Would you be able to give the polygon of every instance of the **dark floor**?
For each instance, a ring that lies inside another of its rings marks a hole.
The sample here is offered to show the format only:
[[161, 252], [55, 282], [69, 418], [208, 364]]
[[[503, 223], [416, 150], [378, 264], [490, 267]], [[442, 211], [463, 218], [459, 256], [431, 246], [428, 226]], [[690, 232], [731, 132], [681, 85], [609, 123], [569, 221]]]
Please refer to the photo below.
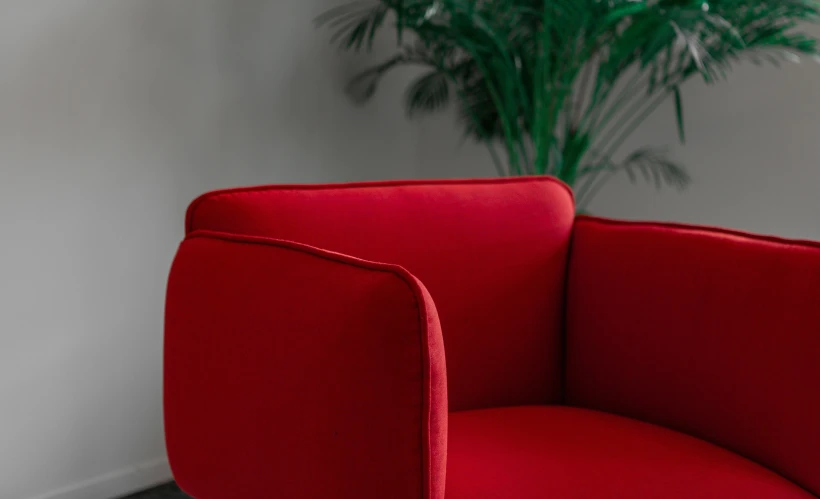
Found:
[[189, 496], [180, 491], [180, 490], [174, 483], [170, 483], [138, 493], [126, 497], [121, 499], [189, 499]]

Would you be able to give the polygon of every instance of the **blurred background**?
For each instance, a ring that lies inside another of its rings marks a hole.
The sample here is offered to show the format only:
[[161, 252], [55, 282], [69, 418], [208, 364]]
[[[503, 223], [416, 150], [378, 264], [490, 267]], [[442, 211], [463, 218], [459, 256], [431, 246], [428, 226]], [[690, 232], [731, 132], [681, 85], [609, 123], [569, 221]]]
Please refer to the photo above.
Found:
[[[488, 176], [496, 175], [486, 149], [460, 140], [461, 133], [447, 114], [409, 122], [402, 111], [401, 98], [412, 69], [392, 73], [371, 103], [359, 109], [344, 96], [344, 84], [358, 70], [392, 50], [392, 39], [385, 39], [370, 58], [340, 54], [311, 23], [317, 14], [338, 3], [331, 0], [129, 0], [3, 0], [0, 4], [0, 499], [86, 499], [115, 497], [171, 478], [164, 454], [162, 418], [162, 333], [165, 278], [183, 230], [184, 210], [191, 199], [205, 190], [246, 184]], [[707, 89], [700, 81], [685, 86], [687, 146], [678, 146], [672, 104], [652, 116], [625, 148], [670, 144], [673, 156], [688, 167], [695, 181], [685, 193], [631, 185], [625, 175], [615, 178], [596, 198], [589, 211], [601, 216], [700, 223], [799, 238], [820, 239], [820, 94], [820, 65], [809, 62], [776, 68], [739, 67], [727, 82]]]

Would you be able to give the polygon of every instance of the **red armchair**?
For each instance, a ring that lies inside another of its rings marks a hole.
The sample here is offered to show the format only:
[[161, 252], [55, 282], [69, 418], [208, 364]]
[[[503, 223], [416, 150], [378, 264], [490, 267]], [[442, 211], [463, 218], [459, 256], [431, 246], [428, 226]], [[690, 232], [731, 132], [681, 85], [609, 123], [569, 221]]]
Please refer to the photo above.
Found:
[[820, 489], [820, 245], [682, 225], [620, 222], [575, 216], [571, 191], [549, 177], [491, 180], [373, 183], [321, 186], [278, 186], [227, 190], [203, 195], [188, 208], [187, 232], [171, 271], [167, 300], [165, 364], [165, 408], [168, 454], [180, 486], [198, 499], [333, 498], [424, 499], [537, 498], [812, 498]]

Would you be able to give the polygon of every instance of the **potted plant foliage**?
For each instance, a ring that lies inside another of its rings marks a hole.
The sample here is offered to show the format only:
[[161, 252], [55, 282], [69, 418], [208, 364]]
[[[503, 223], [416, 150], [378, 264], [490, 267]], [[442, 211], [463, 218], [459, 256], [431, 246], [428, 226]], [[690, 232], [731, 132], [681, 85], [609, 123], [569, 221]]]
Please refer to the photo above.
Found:
[[346, 90], [360, 104], [373, 96], [383, 75], [404, 64], [427, 68], [407, 89], [406, 108], [410, 116], [441, 110], [451, 103], [455, 105], [465, 134], [488, 147], [500, 175], [554, 175], [573, 187], [581, 209], [611, 176], [622, 171], [631, 178], [682, 188], [688, 184], [690, 175], [661, 149], [647, 147], [624, 155], [618, 150], [642, 122], [667, 98], [673, 99], [680, 139], [684, 142], [684, 118], [680, 86], [690, 78], [701, 77], [709, 84], [724, 79], [733, 65], [741, 61], [775, 64], [818, 54], [817, 41], [799, 30], [802, 23], [820, 20], [820, 2], [808, 0], [374, 0], [353, 2], [330, 10], [316, 19], [318, 24], [333, 29], [332, 41], [349, 51], [370, 50], [377, 32], [388, 22], [395, 24], [398, 47], [395, 55], [355, 76]]

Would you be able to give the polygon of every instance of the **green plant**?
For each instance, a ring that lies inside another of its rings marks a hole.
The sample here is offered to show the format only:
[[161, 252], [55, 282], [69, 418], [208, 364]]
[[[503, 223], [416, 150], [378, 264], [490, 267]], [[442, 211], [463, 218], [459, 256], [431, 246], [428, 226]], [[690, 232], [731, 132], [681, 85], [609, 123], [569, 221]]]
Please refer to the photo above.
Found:
[[[685, 139], [681, 84], [698, 75], [709, 84], [723, 79], [735, 62], [773, 63], [818, 54], [817, 40], [797, 31], [800, 22], [817, 22], [820, 17], [820, 2], [809, 0], [422, 0], [356, 1], [330, 10], [316, 19], [333, 30], [332, 42], [354, 52], [371, 49], [376, 34], [389, 18], [396, 28], [398, 48], [397, 54], [357, 75], [346, 89], [359, 104], [373, 96], [383, 75], [402, 65], [418, 65], [427, 69], [407, 90], [406, 107], [409, 117], [440, 110], [454, 101], [466, 135], [488, 146], [500, 175], [548, 174], [560, 178], [575, 189], [581, 209], [611, 175], [623, 171], [634, 181], [639, 178], [683, 189], [691, 180], [685, 169], [667, 157], [664, 150], [644, 148], [619, 161], [614, 158], [627, 138], [668, 96], [673, 99], [681, 143]], [[504, 162], [495, 149], [499, 143], [507, 154]]]

